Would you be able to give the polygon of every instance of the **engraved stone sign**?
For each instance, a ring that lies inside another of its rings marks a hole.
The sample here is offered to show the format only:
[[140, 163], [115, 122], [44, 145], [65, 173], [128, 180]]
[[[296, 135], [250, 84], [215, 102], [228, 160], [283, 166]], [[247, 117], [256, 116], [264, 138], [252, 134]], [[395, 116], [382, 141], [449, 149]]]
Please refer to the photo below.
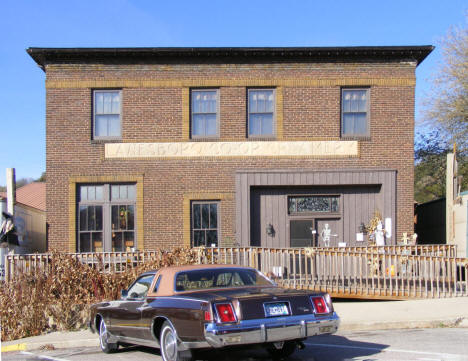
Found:
[[263, 157], [276, 156], [293, 157], [297, 156], [302, 157], [309, 157], [313, 158], [318, 157], [358, 157], [358, 141], [249, 141], [247, 142], [171, 142], [149, 143], [113, 143], [105, 144], [105, 158], [109, 159], [116, 158], [185, 158], [208, 157]]

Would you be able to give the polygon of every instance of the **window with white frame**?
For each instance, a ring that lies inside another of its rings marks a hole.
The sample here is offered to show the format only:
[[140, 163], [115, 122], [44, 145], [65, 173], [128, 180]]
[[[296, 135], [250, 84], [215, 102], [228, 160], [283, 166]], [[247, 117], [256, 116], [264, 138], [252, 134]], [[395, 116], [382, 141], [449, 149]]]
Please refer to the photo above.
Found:
[[342, 90], [342, 137], [366, 137], [370, 135], [369, 130], [369, 89], [353, 89], [347, 88]]
[[77, 252], [110, 252], [108, 251], [118, 252], [129, 251], [137, 247], [135, 230], [136, 218], [135, 214], [136, 204], [136, 184], [83, 184], [78, 187], [78, 227]]
[[217, 137], [219, 134], [218, 126], [219, 120], [218, 111], [219, 107], [218, 102], [218, 89], [191, 89], [191, 138]]
[[121, 90], [93, 90], [93, 97], [94, 108], [93, 115], [93, 139], [117, 139], [121, 138]]
[[275, 94], [274, 89], [248, 89], [248, 137], [273, 137], [275, 134], [274, 126], [275, 120]]

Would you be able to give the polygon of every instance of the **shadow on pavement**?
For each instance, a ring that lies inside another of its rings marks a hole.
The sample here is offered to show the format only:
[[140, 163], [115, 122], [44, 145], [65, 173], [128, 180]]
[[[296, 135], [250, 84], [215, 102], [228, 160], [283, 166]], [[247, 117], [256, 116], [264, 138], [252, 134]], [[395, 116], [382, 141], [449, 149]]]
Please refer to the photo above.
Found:
[[[377, 355], [382, 351], [389, 347], [389, 345], [377, 343], [354, 341], [342, 336], [334, 335], [311, 337], [304, 342], [307, 347], [303, 350], [298, 350], [290, 357], [286, 360], [297, 361], [336, 361], [349, 360], [356, 358], [371, 357], [367, 359], [372, 361], [372, 355]], [[198, 351], [195, 355], [197, 360], [218, 361], [240, 361], [271, 360], [270, 356], [263, 347], [259, 346], [244, 347], [228, 348], [217, 350]], [[138, 350], [139, 351], [160, 356], [159, 350], [151, 348], [134, 346], [136, 347], [120, 348], [119, 353]]]

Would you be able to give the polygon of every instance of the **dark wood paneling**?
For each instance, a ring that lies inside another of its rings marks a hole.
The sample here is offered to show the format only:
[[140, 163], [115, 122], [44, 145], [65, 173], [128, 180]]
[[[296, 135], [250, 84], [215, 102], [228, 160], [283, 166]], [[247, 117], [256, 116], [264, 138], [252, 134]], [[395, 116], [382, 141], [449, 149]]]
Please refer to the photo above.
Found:
[[[341, 202], [342, 214], [337, 228], [339, 233], [339, 241], [345, 241], [349, 245], [356, 245], [356, 234], [362, 221], [366, 225], [377, 209], [384, 218], [392, 217], [392, 238], [388, 244], [395, 244], [396, 214], [396, 170], [335, 170], [315, 172], [311, 171], [284, 171], [239, 171], [236, 175], [236, 197], [237, 217], [236, 224], [238, 228], [236, 232], [238, 243], [243, 246], [251, 246], [250, 240], [258, 240], [262, 246], [283, 247], [289, 247], [289, 217], [287, 207], [287, 194], [307, 194], [338, 193], [342, 194]], [[272, 223], [276, 232], [274, 237], [268, 237], [265, 232], [268, 222]]]

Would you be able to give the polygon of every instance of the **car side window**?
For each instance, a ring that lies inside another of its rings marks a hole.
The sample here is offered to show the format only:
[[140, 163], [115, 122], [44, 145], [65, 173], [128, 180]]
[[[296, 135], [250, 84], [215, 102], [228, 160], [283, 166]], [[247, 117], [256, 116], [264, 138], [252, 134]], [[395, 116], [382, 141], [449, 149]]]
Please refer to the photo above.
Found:
[[154, 278], [154, 275], [147, 275], [141, 277], [135, 281], [133, 285], [129, 288], [128, 293], [128, 298], [131, 299], [140, 299], [145, 297], [151, 285]]
[[157, 293], [162, 277], [162, 275], [159, 275], [159, 276], [156, 282], [153, 292], [156, 293]]

